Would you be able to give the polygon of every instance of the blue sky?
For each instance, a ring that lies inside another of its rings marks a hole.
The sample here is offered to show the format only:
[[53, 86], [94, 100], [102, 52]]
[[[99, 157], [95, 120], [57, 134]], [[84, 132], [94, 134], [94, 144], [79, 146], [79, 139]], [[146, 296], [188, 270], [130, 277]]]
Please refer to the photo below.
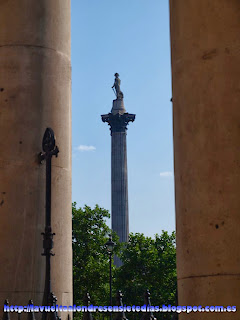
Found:
[[111, 210], [111, 155], [110, 132], [108, 126], [101, 121], [101, 115], [110, 112], [112, 105], [112, 101], [115, 97], [111, 88], [114, 81], [114, 73], [119, 72], [121, 81], [121, 89], [124, 94], [124, 104], [128, 112], [137, 114], [135, 122], [129, 124], [127, 135], [129, 200], [130, 232], [141, 232], [150, 237], [164, 229], [170, 232], [175, 230], [173, 159], [171, 85], [169, 14], [168, 0], [72, 0], [72, 117], [73, 132], [73, 188], [72, 199], [77, 202], [78, 207], [86, 204], [93, 207], [97, 204], [104, 208]]

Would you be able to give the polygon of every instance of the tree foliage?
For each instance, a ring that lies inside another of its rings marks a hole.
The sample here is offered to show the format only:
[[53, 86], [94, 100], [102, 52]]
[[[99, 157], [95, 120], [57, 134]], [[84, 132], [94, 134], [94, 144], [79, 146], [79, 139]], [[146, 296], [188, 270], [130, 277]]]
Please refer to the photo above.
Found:
[[131, 305], [143, 305], [143, 294], [148, 288], [151, 294], [151, 299], [152, 305], [172, 304], [175, 305], [176, 289], [177, 285], [176, 270], [176, 260], [175, 237], [175, 233], [169, 234], [163, 230], [161, 235], [156, 235], [154, 239], [147, 237], [140, 233], [130, 234], [128, 242], [122, 252], [121, 257], [123, 262], [123, 266], [117, 269], [115, 275], [115, 282], [114, 284], [116, 288], [121, 288], [124, 294], [124, 301]]
[[[73, 203], [72, 210], [72, 214], [73, 234], [72, 238], [73, 250], [73, 271], [74, 293], [74, 303], [77, 304], [82, 305], [85, 294], [89, 292], [92, 298], [92, 303], [105, 304], [108, 302], [109, 292], [109, 259], [106, 251], [105, 244], [111, 231], [105, 220], [111, 218], [108, 211], [97, 206], [93, 209], [87, 206], [77, 209], [76, 207], [76, 203]], [[113, 234], [113, 240], [117, 242], [117, 237]]]
[[[117, 236], [114, 234], [113, 239], [117, 244], [114, 252], [119, 254], [123, 262], [122, 266], [118, 268], [113, 267], [113, 295], [120, 289], [124, 294], [124, 304], [129, 305], [144, 305], [143, 296], [146, 289], [150, 289], [152, 305], [172, 304], [176, 305], [176, 262], [175, 233], [169, 234], [164, 230], [160, 235], [157, 235], [153, 238], [147, 237], [140, 233], [130, 234], [128, 243], [120, 246]], [[82, 305], [84, 296], [86, 292], [90, 293], [92, 299], [92, 303], [96, 305], [109, 305], [109, 257], [106, 251], [105, 244], [108, 239], [108, 234], [112, 232], [105, 222], [110, 216], [108, 211], [97, 206], [93, 209], [87, 206], [77, 209], [75, 202], [72, 209], [73, 227], [73, 266], [74, 288], [74, 304]], [[158, 317], [159, 318], [168, 319], [169, 315]]]

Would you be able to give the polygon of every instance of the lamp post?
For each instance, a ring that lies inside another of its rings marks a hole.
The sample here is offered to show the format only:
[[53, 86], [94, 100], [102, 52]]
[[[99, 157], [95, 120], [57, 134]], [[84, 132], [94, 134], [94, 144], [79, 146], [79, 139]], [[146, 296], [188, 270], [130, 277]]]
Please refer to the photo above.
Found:
[[[108, 241], [105, 244], [107, 251], [109, 255], [109, 278], [110, 294], [110, 306], [112, 306], [112, 254], [115, 244], [112, 240], [112, 236], [110, 233]], [[112, 319], [112, 313], [110, 313], [110, 319]]]

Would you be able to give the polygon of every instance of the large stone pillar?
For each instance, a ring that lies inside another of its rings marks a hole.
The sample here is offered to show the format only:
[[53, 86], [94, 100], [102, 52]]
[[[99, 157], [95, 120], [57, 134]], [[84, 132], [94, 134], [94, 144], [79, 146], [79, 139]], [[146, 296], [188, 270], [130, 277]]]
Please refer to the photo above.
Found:
[[[128, 123], [135, 120], [135, 115], [127, 113], [123, 104], [123, 100], [117, 99], [113, 101], [113, 107], [111, 113], [102, 116], [102, 121], [106, 122], [110, 125], [111, 135], [111, 206], [112, 226], [112, 230], [116, 232], [119, 237], [120, 242], [127, 242], [129, 233], [129, 223], [128, 200], [128, 190], [127, 167], [127, 153], [126, 132]], [[114, 262], [116, 266], [120, 266], [122, 262], [116, 255], [114, 258]]]
[[[58, 158], [52, 158], [52, 229], [55, 234], [53, 251], [55, 255], [52, 259], [52, 288], [58, 299], [59, 304], [71, 305], [72, 301], [71, 193], [71, 74], [70, 51], [70, 0], [45, 0], [41, 1], [29, 0], [5, 0], [0, 2], [0, 145], [0, 259], [1, 263], [0, 274], [0, 303], [3, 304], [5, 298], [9, 299], [10, 304], [19, 305], [27, 305], [29, 298], [33, 299], [35, 305], [42, 303], [45, 273], [45, 257], [41, 256], [43, 239], [41, 234], [44, 230], [45, 218], [45, 163], [40, 166], [37, 156], [42, 149], [42, 138], [46, 128], [50, 127], [54, 130], [56, 137], [56, 143], [60, 150]], [[63, 319], [67, 318], [67, 313], [63, 313]]]
[[240, 319], [240, 251], [239, 247], [240, 243], [240, 173], [239, 150], [240, 122], [240, 87], [239, 83], [240, 67], [240, 2], [236, 0], [170, 0], [172, 65], [175, 177], [177, 250], [177, 264], [179, 305], [226, 306], [237, 306], [239, 311], [234, 313], [196, 313], [180, 315], [180, 319]]
[[116, 231], [119, 237], [120, 242], [124, 242], [128, 241], [129, 229], [129, 222], [128, 199], [128, 187], [127, 164], [127, 152], [126, 133], [126, 129], [123, 127], [121, 132], [114, 131], [114, 126], [112, 127], [111, 144], [111, 194], [112, 199], [111, 203], [112, 221], [112, 230]]

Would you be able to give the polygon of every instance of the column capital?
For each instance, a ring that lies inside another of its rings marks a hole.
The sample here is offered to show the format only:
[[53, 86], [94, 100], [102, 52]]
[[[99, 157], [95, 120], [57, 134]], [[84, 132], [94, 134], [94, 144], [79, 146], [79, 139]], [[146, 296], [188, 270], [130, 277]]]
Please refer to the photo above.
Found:
[[114, 132], [126, 132], [128, 123], [131, 122], [133, 122], [135, 119], [136, 114], [123, 113], [125, 114], [116, 113], [118, 114], [109, 113], [108, 114], [102, 115], [101, 116], [103, 122], [107, 122], [110, 127], [111, 134]]

